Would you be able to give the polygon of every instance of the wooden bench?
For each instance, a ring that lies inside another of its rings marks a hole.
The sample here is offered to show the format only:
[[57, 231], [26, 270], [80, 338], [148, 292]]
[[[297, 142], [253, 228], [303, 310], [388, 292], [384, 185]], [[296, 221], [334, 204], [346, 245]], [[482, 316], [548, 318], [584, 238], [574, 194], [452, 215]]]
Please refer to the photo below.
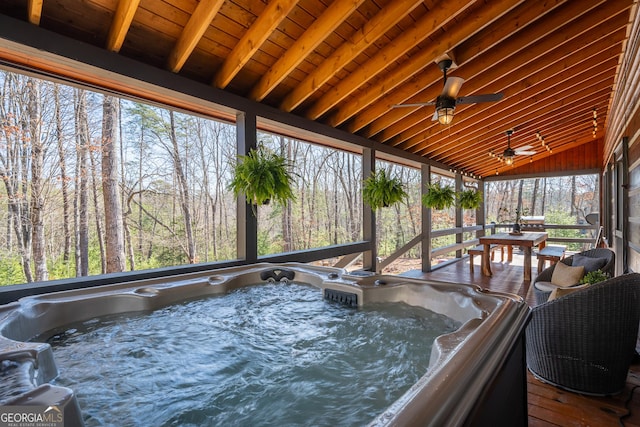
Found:
[[551, 246], [546, 246], [537, 252], [538, 266], [538, 275], [543, 270], [545, 265], [545, 261], [550, 261], [551, 265], [555, 264], [560, 260], [564, 258], [565, 254], [566, 246], [560, 245], [555, 245]]
[[[482, 263], [482, 255], [484, 251], [484, 245], [479, 245], [474, 247], [467, 250], [469, 257], [470, 267], [470, 271], [473, 275], [474, 271], [474, 267], [473, 258], [475, 255], [479, 255]], [[500, 249], [501, 253], [501, 262], [505, 261], [504, 260], [504, 245], [491, 244], [490, 247], [491, 257], [491, 261], [495, 260], [494, 259], [494, 254], [495, 250]]]

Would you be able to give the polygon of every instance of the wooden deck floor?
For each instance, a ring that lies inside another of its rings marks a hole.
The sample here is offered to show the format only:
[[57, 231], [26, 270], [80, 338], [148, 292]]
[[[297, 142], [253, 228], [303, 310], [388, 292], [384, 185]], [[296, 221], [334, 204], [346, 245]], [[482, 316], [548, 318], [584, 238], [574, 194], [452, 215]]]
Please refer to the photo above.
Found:
[[[618, 395], [610, 397], [591, 397], [565, 391], [537, 380], [528, 371], [528, 403], [529, 425], [534, 427], [545, 426], [595, 426], [599, 427], [614, 426], [640, 426], [640, 364], [634, 364], [630, 369], [625, 390]], [[419, 271], [411, 271], [404, 274], [408, 276], [448, 282], [475, 284], [483, 288], [521, 295], [529, 304], [533, 304], [534, 299], [530, 284], [523, 282], [523, 257], [516, 253], [512, 263], [500, 263], [499, 256], [492, 264], [493, 278], [482, 277], [479, 261], [475, 259], [474, 273], [470, 274], [469, 259], [454, 263], [430, 273], [423, 273]], [[534, 263], [532, 275], [534, 281], [537, 270]]]

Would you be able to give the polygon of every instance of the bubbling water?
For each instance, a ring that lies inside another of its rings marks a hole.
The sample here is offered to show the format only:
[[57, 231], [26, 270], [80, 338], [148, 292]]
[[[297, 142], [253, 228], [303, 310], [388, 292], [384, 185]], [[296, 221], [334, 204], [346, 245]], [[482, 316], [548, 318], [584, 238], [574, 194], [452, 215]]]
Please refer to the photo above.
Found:
[[460, 325], [448, 318], [424, 309], [401, 304], [375, 304], [359, 309], [346, 308], [323, 300], [321, 292], [316, 288], [294, 284], [277, 283], [243, 288], [225, 295], [173, 305], [148, 314], [121, 315], [87, 321], [70, 327], [49, 339], [60, 373], [55, 384], [72, 388], [76, 393], [87, 425], [148, 426], [350, 426], [367, 424], [398, 398], [427, 371], [431, 349], [435, 337], [456, 330]]

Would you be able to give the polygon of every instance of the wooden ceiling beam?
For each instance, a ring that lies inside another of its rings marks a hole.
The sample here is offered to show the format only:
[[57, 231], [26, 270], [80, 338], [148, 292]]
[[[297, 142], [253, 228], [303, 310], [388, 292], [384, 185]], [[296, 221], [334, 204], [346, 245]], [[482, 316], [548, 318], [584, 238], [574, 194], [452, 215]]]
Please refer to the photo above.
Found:
[[[608, 71], [616, 66], [618, 58], [611, 54], [619, 50], [621, 46], [607, 47], [596, 44], [587, 51], [593, 55], [584, 58], [585, 51], [578, 51], [561, 62], [555, 62], [550, 66], [539, 70], [525, 78], [514, 80], [516, 83], [504, 89], [507, 98], [502, 102], [493, 106], [479, 105], [468, 106], [455, 115], [458, 120], [455, 134], [444, 132], [441, 126], [437, 123], [431, 128], [422, 132], [418, 137], [412, 137], [407, 139], [406, 145], [400, 144], [404, 148], [408, 148], [417, 142], [418, 138], [428, 140], [430, 145], [448, 144], [444, 140], [460, 137], [473, 130], [478, 121], [484, 121], [504, 117], [504, 111], [516, 111], [528, 108], [529, 104], [540, 102], [545, 94], [547, 98], [553, 98], [557, 94], [556, 90], [562, 92], [562, 83], [574, 81], [576, 85], [581, 82], [576, 80], [576, 75], [581, 75], [586, 80], [601, 73], [603, 69]], [[548, 91], [550, 86], [554, 91]], [[423, 137], [428, 133], [428, 138]], [[409, 136], [410, 132], [404, 132]]]
[[224, 89], [251, 58], [262, 46], [269, 37], [278, 26], [287, 16], [298, 2], [298, 0], [272, 0], [267, 6], [241, 38], [227, 57], [213, 79], [213, 86]]
[[[363, 137], [372, 138], [387, 127], [401, 120], [413, 112], [424, 107], [394, 107], [398, 104], [420, 102], [429, 102], [435, 99], [442, 91], [442, 73], [439, 68], [434, 66], [416, 75], [412, 79], [385, 95], [375, 102], [369, 104], [364, 108], [360, 108], [360, 112], [348, 120], [345, 124], [346, 130], [352, 133], [360, 131]], [[354, 111], [360, 107], [350, 107], [345, 104], [345, 108]]]
[[[535, 133], [539, 131], [545, 139], [545, 143], [555, 145], [561, 142], [558, 136], [562, 134], [566, 129], [579, 127], [581, 123], [589, 124], [588, 120], [592, 110], [586, 106], [606, 108], [607, 98], [602, 92], [598, 92], [585, 100], [584, 104], [574, 105], [564, 105], [546, 115], [543, 119], [528, 121], [524, 123], [520, 123], [512, 128], [515, 132], [512, 138], [512, 144], [521, 145], [533, 145], [535, 150], [539, 151], [543, 148]], [[504, 134], [504, 130], [499, 132], [494, 129], [492, 133], [486, 133], [475, 138], [473, 146], [479, 149], [469, 155], [468, 150], [464, 152], [458, 152], [448, 157], [451, 162], [455, 164], [462, 162], [472, 164], [475, 157], [481, 157], [478, 153], [486, 154], [493, 150], [495, 152], [501, 152], [501, 148], [496, 148], [496, 137]], [[599, 126], [601, 131], [603, 126]]]
[[576, 6], [564, 0], [558, 0], [549, 2], [526, 2], [519, 5], [489, 27], [479, 31], [455, 48], [455, 56], [459, 65], [465, 64], [471, 60], [485, 54], [490, 49], [508, 39], [516, 38], [527, 45], [532, 44], [538, 39], [545, 37], [567, 22], [567, 16], [571, 20], [575, 17], [567, 15], [570, 10], [581, 15], [605, 0], [595, 0], [585, 1], [581, 8], [576, 10]]
[[[472, 107], [465, 111], [467, 118], [474, 116], [473, 110], [479, 111], [480, 117], [466, 121], [466, 128], [455, 132], [467, 136], [481, 128], [478, 124], [489, 121], [502, 120], [509, 117], [516, 117], [528, 114], [532, 110], [547, 102], [561, 98], [564, 93], [575, 91], [576, 87], [586, 87], [591, 80], [598, 81], [617, 67], [617, 57], [604, 59], [600, 62], [594, 62], [591, 67], [584, 68], [574, 67], [568, 69], [543, 82], [535, 83], [528, 87], [525, 82], [515, 83], [519, 91], [516, 95], [510, 97], [499, 108], [495, 106], [485, 109], [478, 107]], [[436, 146], [440, 148], [448, 148], [454, 138], [442, 133], [438, 136], [429, 140], [427, 146]]]
[[[485, 157], [490, 150], [495, 149], [495, 140], [501, 136], [508, 129], [514, 128], [519, 129], [518, 123], [511, 120], [505, 120], [503, 122], [488, 126], [485, 130], [477, 133], [473, 136], [467, 139], [464, 145], [466, 150], [462, 155], [469, 159], [475, 156]], [[577, 103], [586, 102], [590, 105], [594, 105], [594, 100], [602, 95], [606, 90], [610, 90], [611, 81], [607, 80], [599, 83], [594, 87], [581, 92], [579, 91], [567, 97], [558, 100], [534, 111], [528, 116], [523, 117], [527, 120], [534, 116], [543, 114], [552, 115], [556, 114], [560, 117], [564, 117], [564, 112], [572, 108], [573, 103]], [[421, 151], [421, 155], [440, 160], [445, 157], [449, 157], [449, 154], [435, 146], [432, 146]]]
[[[498, 114], [496, 120], [487, 119], [483, 121], [479, 121], [465, 133], [465, 138], [471, 140], [480, 137], [487, 132], [492, 132], [495, 128], [505, 130], [516, 127], [523, 121], [527, 121], [573, 102], [583, 102], [588, 99], [588, 94], [593, 93], [606, 88], [610, 88], [613, 83], [613, 78], [609, 72], [609, 69], [587, 80], [583, 74], [580, 78], [573, 78], [570, 85], [566, 89], [550, 88], [546, 89], [544, 93], [537, 96], [535, 101], [523, 100], [527, 103], [531, 103], [528, 107], [519, 109], [506, 107], [502, 111], [502, 115]], [[451, 138], [439, 144], [429, 142], [419, 144], [419, 153], [431, 156], [450, 156], [461, 150], [469, 151], [470, 147], [466, 146], [455, 148], [451, 148], [451, 142], [456, 139]]]
[[323, 41], [346, 19], [365, 1], [363, 0], [347, 0], [333, 2], [295, 42], [288, 48], [284, 54], [267, 72], [250, 91], [249, 97], [254, 100], [261, 101], [319, 45]]
[[[548, 114], [560, 114], [569, 106], [586, 102], [593, 105], [591, 100], [601, 91], [610, 91], [613, 83], [613, 76], [601, 76], [602, 80], [597, 82], [587, 81], [582, 84], [574, 86], [569, 90], [559, 93], [553, 101], [529, 109], [525, 111], [515, 111], [498, 121], [489, 121], [477, 123], [475, 132], [469, 132], [465, 137], [467, 143], [462, 146], [469, 155], [482, 155], [486, 148], [477, 142], [487, 135], [496, 135], [496, 130], [502, 132], [515, 127], [522, 121], [529, 121], [537, 117]], [[435, 145], [426, 146], [421, 144], [409, 150], [414, 153], [436, 159], [447, 156], [448, 152]]]
[[[512, 138], [512, 146], [514, 146], [514, 137], [526, 136], [518, 141], [518, 146], [531, 145], [539, 152], [533, 156], [534, 160], [545, 157], [548, 152], [540, 143], [534, 135], [537, 130], [545, 137], [545, 141], [554, 151], [566, 142], [565, 138], [568, 132], [576, 132], [576, 123], [583, 122], [588, 125], [587, 120], [589, 111], [582, 106], [569, 107], [565, 110], [557, 111], [547, 123], [540, 123], [541, 126], [536, 126], [531, 123], [515, 128], [515, 132]], [[481, 141], [477, 140], [476, 145], [484, 147], [485, 151], [477, 150], [471, 154], [459, 153], [455, 159], [451, 159], [449, 164], [456, 165], [464, 164], [466, 170], [479, 174], [481, 168], [486, 166], [488, 154], [491, 150], [496, 154], [501, 153], [506, 147], [506, 136], [501, 144], [496, 135], [484, 137]], [[593, 106], [606, 107], [608, 99], [608, 93], [591, 99]], [[588, 126], [579, 130], [589, 132]], [[500, 164], [497, 159], [492, 158], [496, 165]], [[543, 126], [545, 130], [538, 129]]]
[[[492, 145], [493, 149], [488, 148], [484, 151], [462, 160], [458, 163], [453, 164], [464, 164], [464, 169], [470, 172], [483, 175], [499, 166], [504, 165], [495, 158], [489, 157], [489, 152], [492, 151], [497, 154], [501, 153], [506, 147], [506, 137], [503, 132], [499, 137], [497, 135], [489, 142], [483, 145]], [[539, 142], [534, 136], [531, 132], [525, 143], [541, 150], [533, 156], [526, 156], [527, 159], [531, 157], [536, 161], [546, 157], [552, 153], [542, 148]], [[562, 148], [562, 144], [566, 144], [568, 140], [566, 129], [562, 128], [558, 133], [563, 139], [555, 138], [550, 143], [551, 151], [555, 153]], [[600, 106], [606, 103], [605, 95], [599, 98]], [[579, 114], [575, 110], [571, 117], [567, 117], [568, 120], [575, 120], [575, 116]], [[522, 132], [519, 129], [514, 136]], [[584, 117], [584, 110], [579, 115]]]
[[425, 2], [421, 0], [394, 0], [381, 10], [352, 35], [350, 39], [339, 47], [298, 85], [288, 94], [280, 105], [283, 110], [289, 112], [295, 109], [304, 101], [377, 40], [419, 5]]
[[28, 5], [27, 9], [28, 17], [28, 21], [32, 24], [36, 25], [40, 25], [41, 18], [43, 5], [43, 0], [28, 0]]
[[[562, 25], [601, 3], [604, 0], [588, 0], [581, 4], [575, 4], [564, 7], [557, 8], [558, 3], [537, 2], [533, 4], [528, 3], [519, 5], [479, 32], [483, 36], [477, 39], [475, 35], [454, 48], [454, 54], [458, 68], [455, 74], [460, 75], [463, 67], [477, 55], [468, 52], [470, 41], [474, 41], [473, 52], [480, 51], [495, 56], [476, 61], [475, 70], [466, 74], [467, 78], [471, 78], [475, 73], [479, 73], [486, 69], [488, 64], [500, 62], [507, 56], [514, 56], [516, 52], [523, 50], [529, 45], [553, 31], [558, 25]], [[384, 114], [385, 119], [376, 125], [372, 126], [366, 136], [370, 137], [389, 126], [396, 119], [404, 113], [395, 111], [387, 113], [393, 104], [433, 101], [441, 93], [441, 87], [430, 87], [421, 92], [414, 93], [410, 99], [400, 99], [393, 93], [393, 103], [383, 105], [390, 105], [385, 112], [379, 107], [375, 113], [378, 117], [368, 111], [364, 113], [365, 117], [357, 117], [357, 126], [348, 127], [349, 131], [356, 131]], [[333, 125], [344, 117], [350, 117], [361, 111], [362, 107], [358, 108], [359, 104], [371, 105], [375, 100], [368, 99], [364, 102], [359, 96], [350, 101], [345, 102], [335, 114], [335, 120], [328, 123]], [[508, 38], [509, 34], [505, 29], [512, 28], [515, 21], [517, 29], [522, 27], [517, 38], [517, 43], [513, 43], [505, 49], [490, 49], [499, 43], [512, 40], [515, 36]], [[543, 26], [539, 22], [530, 22], [538, 17], [544, 22]], [[549, 19], [545, 20], [545, 15], [549, 13], [554, 10]], [[368, 94], [377, 92], [368, 90]]]
[[168, 58], [167, 67], [170, 71], [176, 73], [180, 71], [184, 64], [195, 48], [224, 2], [224, 0], [200, 0], [197, 6], [183, 30], [176, 44]]
[[[416, 103], [434, 100], [441, 92], [441, 87], [429, 87], [435, 82], [428, 78], [432, 74], [425, 70], [411, 82], [384, 96], [377, 102], [370, 105], [350, 121], [347, 127], [348, 131], [354, 133], [366, 127], [362, 134], [366, 137], [370, 138], [413, 112], [421, 107], [411, 107], [393, 108], [394, 105], [404, 103]], [[478, 32], [484, 37], [473, 36], [454, 49], [457, 67], [464, 66], [474, 57], [466, 52], [471, 50], [465, 46], [471, 45], [476, 51], [484, 53], [500, 41], [504, 40], [510, 36], [510, 32], [525, 27], [556, 8], [563, 1], [557, 1], [548, 5], [544, 2], [523, 3], [514, 8], [493, 24]], [[485, 70], [487, 62], [492, 62], [491, 58], [475, 61], [479, 64], [477, 73]], [[441, 72], [435, 67], [433, 72], [441, 79]], [[504, 59], [504, 53], [495, 60]], [[349, 109], [346, 103], [343, 108]], [[383, 120], [376, 120], [384, 116]], [[468, 79], [471, 74], [467, 73]], [[468, 65], [465, 69], [469, 69]]]
[[[412, 26], [380, 50], [366, 62], [352, 72], [313, 104], [306, 113], [307, 117], [313, 120], [317, 119], [368, 82], [388, 67], [390, 63], [398, 60], [418, 44], [432, 35], [444, 25], [467, 10], [474, 3], [465, 1], [442, 1], [434, 10], [430, 11]], [[426, 64], [430, 64], [438, 57], [446, 52], [447, 48], [470, 36], [476, 28], [473, 27], [483, 25], [477, 20], [471, 20], [472, 24], [454, 26], [451, 31], [442, 36], [437, 38], [438, 42], [432, 45], [431, 49], [426, 49], [410, 58], [393, 72], [394, 80], [404, 81], [423, 68]], [[479, 15], [485, 18], [496, 18], [491, 13], [497, 14], [500, 8], [492, 7], [481, 7]], [[334, 128], [343, 122], [332, 118], [329, 122]], [[508, 0], [510, 5], [518, 0]], [[389, 89], [400, 84], [396, 82]], [[407, 70], [398, 72], [398, 68]]]
[[113, 20], [111, 24], [107, 40], [106, 48], [111, 51], [115, 52], [119, 52], [121, 48], [134, 16], [139, 4], [140, 0], [119, 0], [117, 8], [114, 14]]
[[[593, 140], [593, 137], [577, 137], [570, 142], [564, 145], [553, 152], [554, 153], [534, 160], [534, 162], [537, 161], [542, 160], [547, 157], [556, 155], [563, 152], [576, 148], [589, 143], [598, 142]], [[491, 175], [495, 175], [495, 169], [497, 169], [499, 174], [504, 174], [508, 170], [512, 170], [522, 166], [522, 164], [518, 165], [516, 162], [513, 167], [501, 164], [496, 168], [488, 168], [487, 173], [480, 175], [484, 177]], [[494, 170], [494, 173], [489, 171]]]
[[[609, 48], [611, 43], [618, 39], [624, 29], [624, 14], [620, 13], [608, 21], [597, 26], [598, 37], [595, 43], [591, 43], [592, 39], [580, 38], [586, 29], [578, 30], [589, 21], [586, 17], [577, 21], [570, 27], [561, 32], [541, 41], [520, 54], [520, 62], [517, 55], [514, 59], [506, 59], [502, 67], [498, 66], [495, 71], [487, 71], [488, 76], [481, 76], [480, 80], [491, 80], [498, 71], [504, 69], [510, 70], [495, 83], [483, 89], [493, 91], [502, 90], [506, 98], [515, 94], [515, 88], [509, 89], [512, 81], [523, 81], [527, 78], [535, 78], [534, 74], [540, 71], [537, 66], [543, 66], [548, 63], [554, 64], [568, 57], [578, 61], [583, 54], [578, 52], [585, 51], [587, 56]], [[388, 134], [394, 138], [387, 140], [389, 144], [404, 149], [409, 147], [417, 141], [408, 133], [396, 135], [390, 134], [394, 129], [389, 129]], [[476, 111], [484, 106], [461, 106], [454, 119], [457, 134], [465, 130], [463, 122], [465, 116], [465, 110], [476, 107]], [[441, 126], [421, 131], [419, 138], [425, 140], [442, 132]], [[472, 90], [480, 85], [475, 83], [474, 79], [469, 82]], [[577, 39], [563, 37], [563, 33], [573, 34]], [[548, 57], [549, 61], [532, 61]], [[504, 99], [495, 105], [502, 105], [508, 100]], [[558, 65], [552, 65], [549, 70], [558, 69]], [[382, 140], [387, 135], [381, 134], [377, 139]], [[562, 68], [571, 64], [564, 62]], [[513, 68], [506, 68], [512, 64]], [[567, 41], [561, 43], [562, 39]]]
[[[478, 58], [467, 63], [462, 62], [456, 71], [456, 75], [464, 76], [468, 80], [465, 84], [464, 89], [465, 93], [475, 93], [481, 89], [488, 90], [486, 86], [493, 81], [502, 77], [501, 82], [509, 79], [514, 80], [521, 78], [516, 75], [518, 69], [546, 55], [548, 51], [554, 48], [563, 41], [549, 35], [549, 26], [541, 29], [537, 26], [529, 26], [520, 31], [517, 36], [512, 37], [497, 45], [480, 46], [479, 48], [488, 48], [482, 58]], [[553, 13], [553, 24], [563, 25], [577, 18], [583, 13], [600, 4], [602, 0], [593, 0], [585, 3], [566, 5]], [[381, 142], [385, 142], [396, 136], [400, 131], [395, 131], [390, 128], [397, 114], [390, 113], [370, 125], [368, 137], [382, 133], [375, 139]], [[429, 88], [405, 102], [411, 103], [434, 99], [440, 93], [439, 88], [434, 96], [434, 88]], [[460, 54], [462, 58], [473, 57], [465, 51], [465, 46], [456, 49], [456, 59]], [[413, 122], [406, 119], [404, 124], [398, 124], [403, 131], [422, 121]], [[530, 66], [518, 73], [522, 76], [530, 75]], [[503, 91], [499, 85], [493, 85], [490, 89], [494, 92]], [[575, 32], [584, 31], [584, 25], [580, 26], [576, 25]], [[489, 71], [487, 71], [487, 64], [495, 64]], [[400, 143], [399, 138], [395, 138], [394, 145]], [[549, 40], [542, 42], [544, 34]]]

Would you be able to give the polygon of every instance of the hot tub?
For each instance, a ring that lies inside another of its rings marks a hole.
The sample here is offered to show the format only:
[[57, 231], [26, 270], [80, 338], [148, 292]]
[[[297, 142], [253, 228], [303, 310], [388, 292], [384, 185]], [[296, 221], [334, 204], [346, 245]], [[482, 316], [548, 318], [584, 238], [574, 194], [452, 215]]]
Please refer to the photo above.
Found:
[[65, 425], [83, 425], [81, 410], [72, 389], [49, 384], [58, 374], [53, 352], [48, 343], [28, 342], [35, 337], [77, 322], [118, 313], [150, 311], [183, 301], [221, 294], [240, 288], [261, 283], [294, 281], [319, 288], [327, 299], [340, 303], [359, 307], [374, 303], [401, 302], [443, 314], [463, 325], [454, 332], [440, 336], [434, 342], [429, 358], [429, 370], [414, 385], [371, 422], [372, 426], [395, 425], [527, 425], [526, 384], [523, 335], [530, 310], [521, 298], [513, 295], [482, 291], [474, 286], [426, 281], [397, 276], [353, 276], [340, 269], [317, 267], [293, 263], [279, 265], [265, 264], [237, 267], [30, 296], [0, 307], [0, 399], [5, 408], [45, 407], [50, 418], [54, 409], [63, 413]]

